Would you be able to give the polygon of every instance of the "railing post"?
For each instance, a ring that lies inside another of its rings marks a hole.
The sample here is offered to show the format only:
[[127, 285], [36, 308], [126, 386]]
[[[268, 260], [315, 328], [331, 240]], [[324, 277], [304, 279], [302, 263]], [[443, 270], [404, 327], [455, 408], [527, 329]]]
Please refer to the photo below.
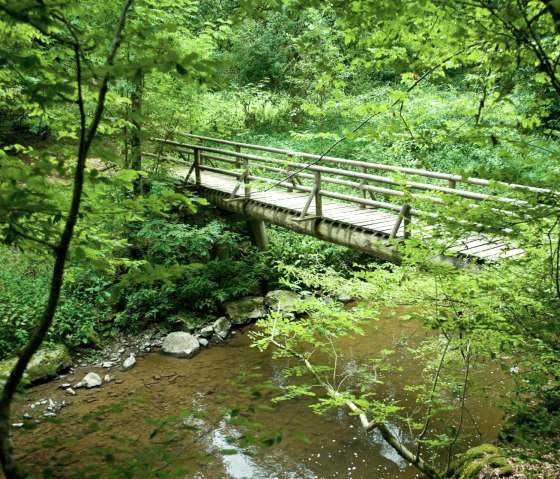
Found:
[[322, 216], [322, 208], [321, 185], [321, 171], [314, 171], [315, 187], [315, 214], [318, 218]]
[[452, 180], [450, 179], [448, 184], [449, 188], [454, 189], [456, 189], [456, 180]]
[[194, 160], [195, 180], [195, 184], [198, 186], [202, 185], [201, 184], [201, 173], [200, 169], [201, 163], [201, 153], [200, 149], [196, 148], [194, 148]]
[[250, 198], [249, 174], [249, 160], [245, 158], [243, 160], [243, 165], [244, 171], [243, 175], [244, 189], [244, 193], [246, 198]]
[[398, 234], [399, 229], [404, 219], [404, 239], [406, 239], [411, 235], [407, 232], [407, 228], [410, 224], [410, 214], [411, 206], [405, 203], [402, 207], [400, 211], [397, 219], [391, 233], [389, 237], [390, 240], [396, 238]]
[[410, 238], [410, 229], [411, 221], [410, 210], [410, 206], [408, 206], [408, 210], [406, 212], [406, 216], [404, 216], [404, 237], [403, 235], [404, 240]]
[[[291, 164], [287, 166], [287, 170], [288, 178], [290, 182], [294, 187], [295, 185], [295, 181], [293, 176], [292, 175], [293, 171], [293, 167]], [[293, 187], [287, 187], [287, 192], [293, 192]]]
[[[236, 167], [240, 167], [242, 164], [241, 159], [236, 157]], [[237, 153], [241, 153], [241, 147], [238, 145], [235, 146], [235, 150]]]
[[[367, 180], [363, 179], [360, 179], [360, 198], [362, 199], [366, 199], [366, 192], [364, 188], [363, 190], [363, 186], [367, 185]], [[367, 168], [365, 167], [361, 167], [361, 173], [363, 174], [367, 174]], [[365, 209], [367, 205], [363, 204], [359, 204], [361, 209]]]

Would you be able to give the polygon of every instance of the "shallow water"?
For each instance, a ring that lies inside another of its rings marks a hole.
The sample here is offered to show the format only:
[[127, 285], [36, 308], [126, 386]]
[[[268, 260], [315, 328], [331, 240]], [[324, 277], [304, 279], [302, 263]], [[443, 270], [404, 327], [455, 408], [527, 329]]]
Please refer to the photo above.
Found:
[[[278, 392], [264, 387], [250, 388], [253, 384], [269, 382], [279, 386], [285, 383], [281, 373], [282, 364], [272, 360], [269, 352], [261, 353], [251, 347], [245, 330], [223, 344], [203, 351], [191, 360], [179, 359], [154, 353], [139, 356], [137, 366], [129, 372], [115, 372], [115, 380], [96, 389], [79, 390], [73, 398], [57, 387], [63, 382], [75, 383], [92, 369], [104, 376], [105, 370], [90, 367], [80, 369], [64, 379], [29, 389], [17, 403], [14, 420], [19, 420], [24, 411], [31, 411], [29, 405], [44, 398], [71, 403], [59, 411], [57, 418], [44, 420], [32, 429], [20, 428], [15, 431], [14, 443], [17, 456], [39, 474], [48, 468], [47, 477], [140, 477], [247, 478], [347, 478], [410, 479], [421, 476], [382, 441], [378, 434], [363, 433], [357, 418], [340, 409], [320, 416], [313, 413], [306, 398], [274, 403], [270, 401]], [[366, 327], [366, 335], [356, 340], [346, 340], [343, 367], [349, 371], [374, 351], [421, 340], [421, 329], [413, 323], [402, 323], [390, 317]], [[404, 347], [399, 347], [397, 358], [404, 371], [385, 378], [384, 394], [400, 399], [403, 406], [415, 408], [414, 397], [402, 391], [402, 385], [416, 382], [421, 372]], [[486, 401], [469, 400], [469, 419], [464, 425], [485, 441], [493, 440], [499, 431], [501, 412]], [[240, 425], [232, 425], [226, 418], [226, 411], [239, 410], [239, 417], [262, 429], [256, 433], [269, 437], [274, 430], [282, 433], [280, 444], [265, 448], [253, 446], [244, 451], [230, 442], [231, 438], [252, 430]], [[482, 380], [490, 381], [500, 374], [487, 365]], [[392, 429], [405, 443], [409, 434], [393, 424]], [[183, 469], [174, 476], [164, 476], [179, 467]]]

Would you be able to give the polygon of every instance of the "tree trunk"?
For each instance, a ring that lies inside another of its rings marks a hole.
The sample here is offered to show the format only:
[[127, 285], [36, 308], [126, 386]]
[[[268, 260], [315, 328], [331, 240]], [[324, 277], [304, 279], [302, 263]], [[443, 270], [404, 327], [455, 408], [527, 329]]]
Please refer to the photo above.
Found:
[[[73, 46], [76, 62], [78, 99], [77, 103], [79, 108], [81, 125], [78, 157], [74, 177], [73, 189], [70, 208], [66, 222], [58, 244], [53, 246], [55, 257], [48, 300], [36, 330], [29, 341], [23, 349], [4, 386], [0, 400], [0, 459], [7, 479], [22, 479], [29, 477], [14, 457], [10, 438], [11, 426], [11, 402], [30, 360], [41, 345], [48, 332], [57, 308], [64, 279], [64, 271], [70, 245], [79, 214], [84, 182], [84, 172], [88, 153], [97, 131], [104, 109], [110, 76], [104, 77], [100, 86], [97, 104], [90, 126], [86, 130], [86, 120], [82, 90], [81, 61], [81, 48], [77, 38]], [[113, 65], [116, 54], [120, 44], [127, 13], [132, 4], [133, 0], [126, 0], [122, 9], [115, 34], [106, 61], [106, 65]]]
[[[131, 150], [131, 170], [142, 170], [142, 117], [142, 108], [144, 88], [144, 73], [140, 68], [136, 73], [133, 79], [134, 90], [131, 96], [131, 120], [132, 124], [130, 144]], [[139, 197], [143, 192], [143, 181], [139, 177], [134, 186], [134, 195]]]

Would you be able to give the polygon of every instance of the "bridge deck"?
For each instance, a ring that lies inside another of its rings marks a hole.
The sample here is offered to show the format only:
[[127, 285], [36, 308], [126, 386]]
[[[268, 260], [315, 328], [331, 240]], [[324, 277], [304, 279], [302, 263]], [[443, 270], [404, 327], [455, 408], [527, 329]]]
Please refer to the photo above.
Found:
[[[364, 209], [357, 205], [323, 199], [321, 219], [345, 225], [349, 228], [359, 229], [370, 232], [377, 237], [389, 237], [399, 215], [383, 212], [372, 208]], [[481, 234], [474, 234], [469, 237], [450, 246], [449, 249], [457, 252], [459, 256], [481, 260], [490, 260], [522, 254], [522, 249], [512, 249], [503, 239], [489, 238]], [[250, 190], [250, 201], [274, 208], [279, 208], [290, 211], [296, 214], [301, 214], [310, 196], [300, 191], [290, 192], [282, 188], [273, 188], [267, 191]], [[231, 195], [239, 184], [235, 178], [226, 175], [208, 171], [200, 171], [200, 188], [221, 192]], [[241, 199], [245, 197], [244, 185], [240, 185], [234, 197]], [[396, 239], [404, 239], [404, 230], [401, 224]], [[185, 176], [188, 170], [181, 167], [181, 171], [176, 171], [177, 176]], [[314, 212], [314, 199], [308, 208], [310, 212]]]

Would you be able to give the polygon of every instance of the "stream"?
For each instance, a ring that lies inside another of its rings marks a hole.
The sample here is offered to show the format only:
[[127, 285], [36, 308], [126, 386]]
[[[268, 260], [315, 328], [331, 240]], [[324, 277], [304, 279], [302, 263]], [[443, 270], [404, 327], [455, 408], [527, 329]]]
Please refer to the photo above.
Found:
[[[308, 397], [272, 403], [278, 392], [269, 385], [284, 386], [281, 362], [272, 360], [270, 352], [261, 353], [251, 346], [247, 333], [253, 326], [248, 326], [223, 343], [202, 351], [192, 359], [180, 359], [153, 352], [139, 354], [136, 366], [130, 371], [114, 371], [112, 380], [96, 389], [79, 389], [73, 397], [59, 387], [63, 382], [75, 383], [91, 370], [104, 377], [106, 370], [92, 366], [78, 368], [66, 377], [31, 388], [18, 398], [14, 410], [14, 422], [27, 415], [24, 426], [14, 429], [14, 446], [17, 457], [39, 477], [89, 478], [137, 477], [242, 478], [293, 479], [300, 478], [409, 479], [423, 477], [404, 461], [375, 433], [363, 433], [358, 419], [340, 408], [318, 416], [309, 407], [312, 402]], [[416, 324], [387, 317], [365, 326], [366, 335], [354, 340], [345, 339], [342, 368], [349, 372], [374, 351], [397, 346], [396, 360], [404, 369], [384, 378], [384, 393], [412, 411], [416, 406], [413, 394], [403, 391], [403, 384], [416, 384], [421, 372], [405, 345], [420, 342], [425, 331]], [[465, 431], [474, 433], [474, 440], [462, 442], [461, 447], [490, 441], [496, 437], [501, 425], [501, 411], [483, 399], [469, 399]], [[281, 433], [282, 441], [269, 447], [253, 445], [243, 450], [234, 439], [245, 432], [275, 442], [275, 432]], [[55, 404], [66, 403], [54, 417], [43, 417], [35, 424], [33, 411], [45, 406], [40, 402], [50, 400]], [[491, 364], [485, 366], [479, 381], [493, 382], [500, 374]], [[410, 433], [392, 424], [393, 431], [405, 442]], [[228, 421], [227, 411], [233, 411], [234, 421]]]

